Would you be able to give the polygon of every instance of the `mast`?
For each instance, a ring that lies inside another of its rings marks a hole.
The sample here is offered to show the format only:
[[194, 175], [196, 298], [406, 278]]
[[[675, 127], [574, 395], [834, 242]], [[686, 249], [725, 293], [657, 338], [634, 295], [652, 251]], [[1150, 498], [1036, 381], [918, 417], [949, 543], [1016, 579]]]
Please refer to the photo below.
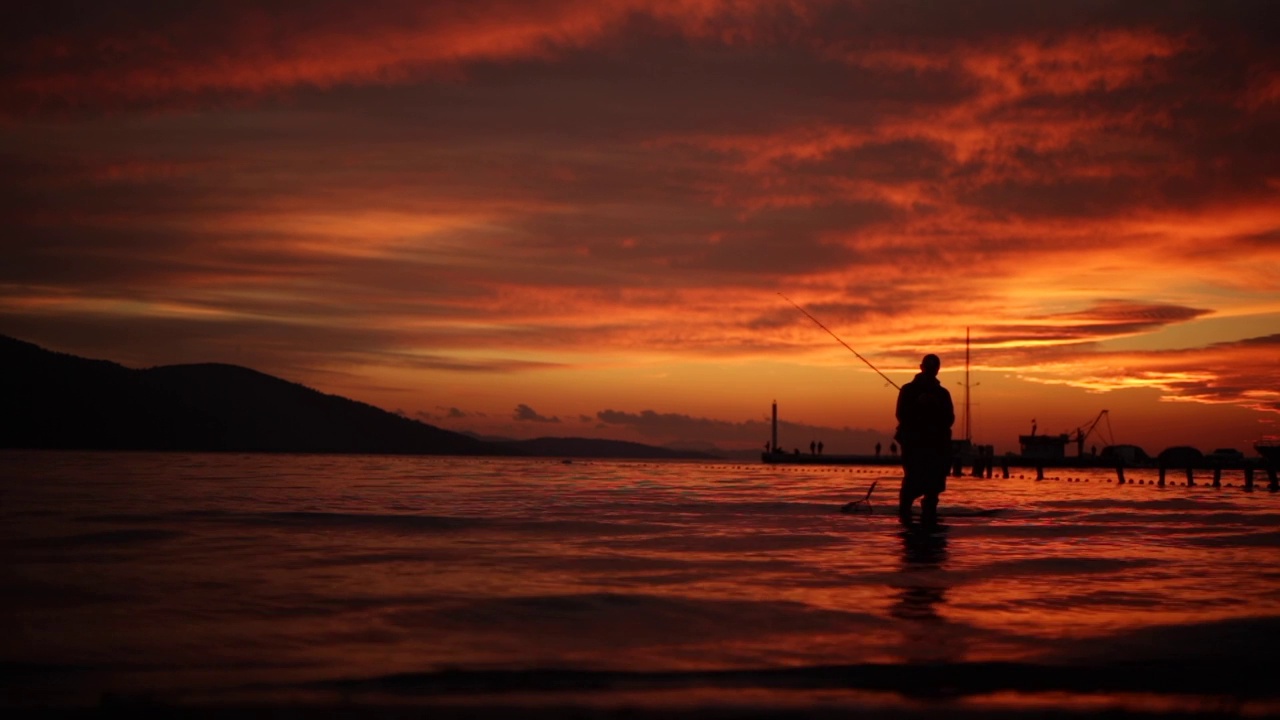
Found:
[[966, 326], [965, 380], [965, 411], [964, 415], [965, 421], [964, 426], [966, 443], [971, 443], [970, 394], [970, 329]]
[[771, 438], [770, 452], [776, 452], [778, 447], [777, 442], [777, 404], [775, 399], [772, 404], [772, 434]]

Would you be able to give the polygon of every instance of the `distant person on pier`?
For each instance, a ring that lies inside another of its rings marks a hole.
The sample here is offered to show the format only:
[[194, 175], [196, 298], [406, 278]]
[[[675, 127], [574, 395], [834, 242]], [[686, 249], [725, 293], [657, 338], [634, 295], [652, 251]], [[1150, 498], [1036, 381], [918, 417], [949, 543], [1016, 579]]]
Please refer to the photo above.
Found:
[[890, 447], [891, 456], [892, 455], [896, 457], [898, 452], [897, 442], [891, 442]]
[[941, 363], [937, 355], [928, 354], [921, 360], [920, 371], [913, 380], [901, 387], [895, 412], [899, 424], [894, 439], [901, 445], [904, 475], [900, 492], [899, 517], [901, 523], [910, 525], [912, 506], [917, 498], [921, 498], [921, 519], [924, 524], [936, 524], [939, 494], [944, 491], [951, 462], [951, 429], [955, 419], [953, 403], [949, 393], [937, 379]]
[[879, 458], [881, 454], [882, 446], [880, 442], [877, 442], [875, 446], [875, 458]]
[[818, 441], [817, 446], [817, 451], [820, 456], [823, 452], [823, 448], [824, 446], [822, 441]]
[[816, 454], [816, 445], [815, 441], [811, 441], [810, 446], [810, 451], [811, 455]]

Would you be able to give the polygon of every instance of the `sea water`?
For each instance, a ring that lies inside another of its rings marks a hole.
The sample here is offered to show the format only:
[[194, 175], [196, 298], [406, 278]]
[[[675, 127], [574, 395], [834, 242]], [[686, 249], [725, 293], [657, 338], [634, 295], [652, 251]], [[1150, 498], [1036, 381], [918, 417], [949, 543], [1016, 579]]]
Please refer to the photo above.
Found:
[[[9, 706], [91, 707], [113, 699], [170, 706], [236, 703], [467, 706], [662, 709], [888, 709], [905, 712], [1126, 708], [1134, 712], [1203, 710], [1251, 716], [1276, 712], [1274, 653], [1280, 634], [1280, 497], [1227, 472], [1219, 489], [1206, 476], [1157, 488], [1154, 473], [1130, 470], [1122, 486], [1110, 471], [1064, 470], [1046, 479], [952, 477], [942, 500], [940, 529], [903, 531], [895, 516], [897, 467], [771, 466], [750, 463], [315, 455], [94, 453], [8, 451], [0, 453], [0, 515], [3, 525], [3, 702]], [[874, 482], [869, 512], [840, 513], [841, 505], [864, 496]]]

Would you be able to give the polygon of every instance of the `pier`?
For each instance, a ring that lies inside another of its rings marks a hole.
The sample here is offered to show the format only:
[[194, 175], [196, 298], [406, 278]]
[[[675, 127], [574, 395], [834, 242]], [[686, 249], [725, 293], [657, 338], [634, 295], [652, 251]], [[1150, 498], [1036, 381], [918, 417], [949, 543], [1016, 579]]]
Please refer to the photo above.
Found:
[[[952, 477], [994, 477], [998, 466], [1001, 478], [1009, 478], [1013, 469], [1035, 470], [1035, 480], [1045, 480], [1045, 470], [1096, 469], [1114, 470], [1117, 484], [1127, 484], [1126, 469], [1156, 470], [1158, 474], [1155, 485], [1165, 487], [1171, 474], [1181, 475], [1189, 488], [1197, 485], [1197, 476], [1210, 477], [1209, 484], [1215, 488], [1221, 488], [1223, 471], [1240, 471], [1243, 476], [1243, 490], [1255, 490], [1255, 479], [1265, 475], [1269, 492], [1280, 492], [1280, 461], [1273, 457], [1180, 456], [1167, 458], [1145, 458], [1123, 452], [1067, 456], [1061, 451], [1070, 438], [1065, 434], [1059, 436], [1033, 436], [1041, 442], [1026, 443], [1027, 436], [1022, 436], [1024, 453], [995, 456], [989, 446], [970, 446], [959, 440], [951, 472]], [[763, 463], [773, 465], [836, 466], [854, 465], [871, 466], [896, 466], [901, 464], [901, 456], [895, 453], [881, 454], [841, 454], [805, 453], [797, 449], [789, 452], [780, 449], [777, 440], [777, 403], [773, 402], [773, 431], [769, 449], [760, 456]]]
[[[997, 470], [1001, 478], [1009, 478], [1013, 469], [1034, 470], [1036, 480], [1044, 480], [1046, 471], [1078, 469], [1105, 469], [1114, 470], [1117, 484], [1127, 484], [1126, 469], [1157, 470], [1157, 486], [1164, 487], [1172, 476], [1182, 476], [1187, 486], [1196, 486], [1198, 477], [1214, 488], [1221, 487], [1223, 471], [1240, 471], [1244, 476], [1243, 490], [1255, 490], [1255, 479], [1265, 475], [1268, 491], [1280, 492], [1280, 468], [1263, 458], [1248, 458], [1241, 460], [1225, 460], [1206, 458], [1190, 463], [1162, 463], [1155, 461], [1137, 463], [1100, 461], [1096, 457], [1049, 459], [1005, 455], [984, 460], [962, 456], [953, 466], [951, 476], [995, 478]], [[852, 454], [812, 454], [780, 452], [762, 452], [762, 462], [774, 465], [834, 466], [856, 465], [865, 466], [899, 466], [902, 458], [896, 455]]]

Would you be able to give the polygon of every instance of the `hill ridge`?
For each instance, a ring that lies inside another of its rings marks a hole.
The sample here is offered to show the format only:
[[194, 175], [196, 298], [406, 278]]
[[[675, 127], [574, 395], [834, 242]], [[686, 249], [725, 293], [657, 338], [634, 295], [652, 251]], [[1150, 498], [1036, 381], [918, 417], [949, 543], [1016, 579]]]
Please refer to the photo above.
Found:
[[530, 441], [489, 442], [412, 419], [345, 396], [331, 394], [245, 366], [219, 362], [189, 363], [134, 369], [108, 360], [92, 359], [55, 351], [10, 336], [0, 335], [0, 395], [6, 400], [0, 407], [0, 447], [18, 448], [481, 455], [669, 458], [714, 457], [703, 453], [685, 453], [636, 443], [578, 438], [541, 438]]

